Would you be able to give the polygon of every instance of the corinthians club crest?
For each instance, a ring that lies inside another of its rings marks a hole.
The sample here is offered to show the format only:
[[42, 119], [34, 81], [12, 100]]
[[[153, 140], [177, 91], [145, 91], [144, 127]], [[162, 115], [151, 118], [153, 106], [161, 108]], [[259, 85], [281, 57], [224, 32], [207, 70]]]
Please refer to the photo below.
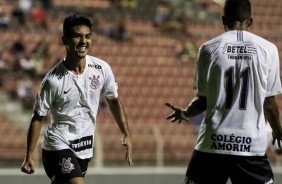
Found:
[[98, 74], [97, 76], [93, 75], [93, 77], [89, 77], [90, 81], [91, 79], [90, 87], [95, 90], [98, 88], [99, 88], [99, 87], [101, 84], [99, 80], [100, 76]]
[[70, 173], [73, 169], [74, 171], [74, 166], [71, 162], [71, 158], [68, 157], [67, 159], [65, 158], [63, 158], [61, 163], [58, 164], [61, 165], [62, 165], [61, 171], [64, 173]]

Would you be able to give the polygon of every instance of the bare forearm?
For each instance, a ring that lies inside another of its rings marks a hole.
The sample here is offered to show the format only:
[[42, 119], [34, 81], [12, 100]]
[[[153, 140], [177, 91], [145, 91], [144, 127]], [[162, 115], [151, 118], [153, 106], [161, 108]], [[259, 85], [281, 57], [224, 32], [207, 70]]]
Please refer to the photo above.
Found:
[[281, 130], [281, 126], [279, 118], [279, 109], [274, 97], [267, 97], [264, 103], [264, 111], [265, 117], [269, 123], [273, 131]]
[[38, 140], [39, 138], [42, 126], [42, 119], [39, 119], [33, 115], [33, 117], [31, 121], [30, 126], [28, 130], [27, 137], [27, 144], [26, 153], [26, 157], [32, 157]]
[[126, 114], [122, 103], [119, 98], [115, 99], [110, 99], [112, 100], [107, 99], [107, 101], [109, 105], [110, 110], [113, 115], [116, 122], [117, 123], [120, 130], [122, 134], [126, 136], [130, 136], [130, 131], [129, 126], [127, 120]]
[[186, 109], [186, 116], [189, 117], [195, 116], [200, 114], [206, 110], [206, 99], [205, 97], [197, 96], [191, 101], [191, 102]]

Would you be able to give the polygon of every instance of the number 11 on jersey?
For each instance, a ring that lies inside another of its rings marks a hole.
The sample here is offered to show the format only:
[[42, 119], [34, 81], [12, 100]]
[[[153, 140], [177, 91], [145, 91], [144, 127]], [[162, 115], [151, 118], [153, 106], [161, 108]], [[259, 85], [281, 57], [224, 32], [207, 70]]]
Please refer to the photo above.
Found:
[[[244, 110], [245, 110], [247, 105], [248, 87], [249, 79], [250, 67], [246, 67], [241, 71], [239, 75], [240, 79], [240, 84], [241, 88], [240, 92], [239, 109]], [[230, 67], [225, 71], [225, 81], [226, 99], [226, 103], [225, 107], [226, 109], [230, 109], [231, 108], [234, 96], [233, 97], [234, 87], [234, 66]]]

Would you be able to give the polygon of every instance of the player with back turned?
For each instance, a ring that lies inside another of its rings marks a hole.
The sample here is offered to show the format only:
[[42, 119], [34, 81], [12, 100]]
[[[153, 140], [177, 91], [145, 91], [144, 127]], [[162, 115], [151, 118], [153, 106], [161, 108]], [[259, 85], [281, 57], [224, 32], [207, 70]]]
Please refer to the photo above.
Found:
[[267, 120], [271, 126], [273, 134], [273, 143], [277, 141], [280, 148], [282, 133], [279, 117], [279, 110], [274, 96], [282, 93], [280, 78], [279, 57], [277, 47], [270, 42], [252, 33], [248, 32], [248, 28], [252, 24], [253, 20], [251, 16], [251, 5], [250, 0], [226, 0], [223, 11], [222, 21], [226, 32], [210, 40], [202, 45], [199, 50], [194, 85], [194, 89], [198, 91], [196, 96], [187, 107], [183, 109], [168, 103], [166, 105], [173, 109], [173, 113], [166, 118], [173, 122], [177, 121], [188, 120], [190, 117], [206, 111], [205, 116], [201, 124], [200, 130], [195, 148], [188, 166], [185, 179], [185, 183], [205, 184], [225, 184], [229, 178], [233, 184], [270, 184], [274, 182], [274, 178], [273, 173], [265, 152], [267, 147]]
[[53, 184], [85, 184], [84, 177], [88, 167], [88, 164], [93, 155], [94, 134], [96, 125], [96, 117], [99, 105], [100, 94], [106, 97], [110, 109], [122, 134], [122, 143], [126, 148], [126, 157], [129, 165], [132, 165], [132, 145], [130, 132], [124, 108], [118, 94], [118, 89], [111, 68], [106, 62], [102, 60], [87, 54], [89, 50], [92, 40], [92, 23], [88, 18], [75, 14], [71, 14], [64, 19], [63, 26], [63, 30], [62, 41], [66, 49], [66, 57], [57, 63], [46, 75], [41, 84], [40, 90], [37, 95], [33, 114], [27, 136], [27, 142], [26, 155], [21, 170], [28, 174], [33, 174], [35, 169], [33, 157], [37, 141], [39, 137], [42, 126], [43, 119], [50, 109], [52, 117], [52, 122], [47, 128], [43, 136], [42, 149], [42, 162], [47, 175], [51, 180]]

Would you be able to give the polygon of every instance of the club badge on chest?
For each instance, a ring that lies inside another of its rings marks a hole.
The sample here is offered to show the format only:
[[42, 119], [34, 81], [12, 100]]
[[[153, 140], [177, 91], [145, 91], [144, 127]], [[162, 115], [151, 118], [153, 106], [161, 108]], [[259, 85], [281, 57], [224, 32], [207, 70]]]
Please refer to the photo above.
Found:
[[93, 77], [89, 77], [90, 81], [91, 80], [90, 84], [90, 88], [94, 89], [95, 90], [99, 88], [101, 84], [99, 80], [100, 76], [98, 74], [97, 76], [93, 75]]

